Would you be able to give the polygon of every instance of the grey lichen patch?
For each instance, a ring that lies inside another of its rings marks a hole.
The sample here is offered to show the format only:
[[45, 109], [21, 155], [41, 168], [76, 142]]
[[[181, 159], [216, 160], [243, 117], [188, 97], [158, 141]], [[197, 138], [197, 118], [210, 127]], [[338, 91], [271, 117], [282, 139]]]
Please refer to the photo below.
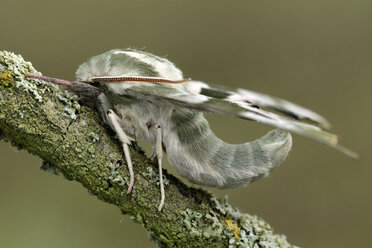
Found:
[[[147, 167], [145, 172], [140, 173], [151, 183], [156, 183], [158, 186], [160, 183], [159, 176], [154, 172], [152, 167]], [[163, 174], [163, 182], [164, 186], [167, 186], [169, 184], [169, 180]]]
[[220, 237], [222, 234], [223, 230], [223, 226], [220, 222], [216, 215], [213, 211], [210, 211], [210, 214], [206, 214], [205, 217], [209, 222], [210, 224], [203, 233], [203, 237], [207, 239], [212, 238]]
[[43, 117], [44, 115], [46, 119], [49, 123], [53, 123], [57, 125], [64, 133], [67, 131], [67, 127], [71, 124], [71, 120], [67, 118], [61, 118], [61, 114], [60, 114], [63, 110], [63, 106], [60, 106], [57, 102], [56, 104], [56, 99], [51, 95], [44, 99], [43, 103], [38, 106], [37, 105], [38, 110], [42, 111]]
[[69, 115], [71, 119], [75, 120], [77, 118], [76, 111], [75, 109], [67, 107], [64, 108], [64, 109]]
[[25, 114], [25, 110], [17, 110], [18, 113], [20, 118], [23, 119]]
[[41, 74], [35, 70], [30, 62], [26, 62], [21, 55], [15, 55], [14, 53], [5, 51], [0, 51], [0, 63], [7, 68], [7, 70], [11, 71], [11, 77], [15, 80], [15, 84], [16, 88], [22, 89], [32, 94], [37, 101], [42, 102], [43, 100], [42, 96], [45, 91], [49, 90], [49, 85], [44, 82], [40, 80], [25, 78], [25, 73]]
[[191, 209], [187, 209], [180, 212], [183, 217], [184, 217], [183, 222], [187, 230], [190, 232], [191, 236], [200, 236], [200, 232], [198, 227], [200, 220], [203, 216], [201, 213], [194, 211], [191, 210]]
[[[163, 175], [163, 183], [165, 188], [167, 185], [169, 185], [169, 180], [165, 177], [167, 176]], [[157, 181], [157, 184], [160, 185], [160, 181]]]
[[129, 181], [125, 178], [122, 177], [118, 171], [118, 167], [117, 169], [116, 164], [110, 163], [109, 165], [110, 171], [111, 169], [109, 179], [112, 182], [110, 183], [116, 184], [120, 186], [122, 186], [129, 185]]
[[229, 204], [228, 203], [228, 198], [226, 195], [222, 203], [214, 197], [211, 198], [211, 201], [215, 204], [215, 208], [219, 211], [219, 213], [228, 218], [236, 218], [240, 216], [241, 214], [239, 210], [237, 209], [233, 209], [231, 205]]
[[89, 136], [91, 139], [93, 143], [99, 142], [100, 138], [100, 137], [97, 133], [93, 132], [91, 132], [90, 131]]
[[76, 95], [69, 93], [71, 92], [65, 91], [63, 95], [59, 93], [56, 94], [57, 98], [66, 105], [64, 108], [65, 111], [71, 119], [75, 120], [77, 118], [77, 114], [80, 110], [81, 109], [81, 105], [78, 103], [79, 97]]
[[296, 247], [289, 244], [287, 240], [285, 235], [279, 235], [274, 233], [274, 231], [268, 223], [256, 216], [252, 216], [245, 214], [240, 217], [240, 222], [241, 226], [245, 232], [246, 236], [242, 236], [242, 241], [252, 239], [250, 240], [256, 239], [260, 247], [277, 248]]
[[16, 88], [21, 89], [27, 92], [32, 94], [35, 99], [39, 102], [44, 102], [43, 95], [47, 92], [56, 92], [56, 96], [66, 105], [64, 109], [68, 116], [73, 120], [77, 118], [77, 114], [81, 107], [78, 101], [78, 96], [74, 95], [66, 91], [61, 93], [59, 89], [56, 85], [49, 83], [43, 81], [38, 79], [24, 77], [28, 73], [40, 75], [42, 74], [34, 68], [30, 62], [26, 62], [21, 55], [15, 55], [14, 53], [5, 51], [0, 51], [0, 64], [7, 70], [3, 70], [0, 74], [0, 85], [9, 86], [13, 80]]
[[[257, 216], [253, 216], [246, 214], [241, 214], [238, 209], [233, 209], [231, 205], [227, 203], [227, 198], [226, 196], [222, 202], [213, 197], [211, 199], [215, 206], [214, 206], [220, 215], [218, 219], [225, 218], [226, 227], [221, 235], [229, 239], [229, 248], [237, 247], [248, 248], [259, 248], [263, 247], [272, 248], [279, 248], [296, 247], [289, 244], [284, 235], [275, 234], [271, 226]], [[231, 221], [235, 219], [235, 222]]]
[[156, 177], [156, 174], [154, 172], [152, 167], [148, 167], [147, 166], [146, 171], [142, 172], [142, 175], [146, 178], [150, 180], [152, 180], [155, 175]]

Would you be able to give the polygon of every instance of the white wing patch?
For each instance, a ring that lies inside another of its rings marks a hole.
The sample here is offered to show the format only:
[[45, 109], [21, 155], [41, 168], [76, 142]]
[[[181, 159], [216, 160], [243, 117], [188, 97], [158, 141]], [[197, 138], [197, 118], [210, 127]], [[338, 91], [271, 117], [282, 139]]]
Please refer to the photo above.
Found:
[[190, 92], [194, 94], [200, 94], [202, 88], [209, 88], [209, 85], [203, 82], [199, 81], [192, 81], [192, 83], [188, 83], [184, 84], [186, 89]]

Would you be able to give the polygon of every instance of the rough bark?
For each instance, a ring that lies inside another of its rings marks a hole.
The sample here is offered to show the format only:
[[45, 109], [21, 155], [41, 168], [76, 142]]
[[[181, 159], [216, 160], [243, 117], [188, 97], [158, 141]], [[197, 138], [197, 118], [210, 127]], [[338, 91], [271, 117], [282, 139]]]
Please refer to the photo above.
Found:
[[44, 160], [42, 167], [46, 171], [64, 175], [67, 179], [78, 181], [99, 199], [118, 206], [123, 214], [127, 214], [149, 231], [157, 244], [164, 247], [292, 247], [283, 236], [274, 234], [270, 226], [258, 217], [240, 213], [232, 208], [227, 202], [218, 200], [205, 191], [186, 186], [176, 178], [165, 171], [166, 182], [166, 202], [162, 212], [157, 211], [159, 192], [157, 167], [145, 156], [139, 147], [132, 146], [131, 151], [135, 173], [135, 186], [131, 195], [126, 194], [129, 175], [120, 145], [112, 133], [101, 121], [94, 109], [81, 105], [77, 96], [70, 95], [54, 85], [42, 81], [24, 78], [24, 74], [28, 72], [37, 73], [30, 63], [24, 61], [22, 57], [9, 52], [0, 52], [0, 137], [18, 147], [26, 150]]

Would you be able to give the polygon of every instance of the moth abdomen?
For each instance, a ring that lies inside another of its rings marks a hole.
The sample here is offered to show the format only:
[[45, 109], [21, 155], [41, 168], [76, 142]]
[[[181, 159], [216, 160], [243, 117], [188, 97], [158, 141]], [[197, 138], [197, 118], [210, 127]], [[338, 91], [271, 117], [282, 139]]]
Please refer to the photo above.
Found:
[[223, 141], [216, 136], [209, 127], [208, 121], [203, 117], [202, 113], [195, 111], [187, 112], [174, 112], [172, 116], [172, 121], [174, 125], [170, 136], [164, 138], [166, 142], [168, 159], [181, 175], [196, 184], [224, 188], [232, 188], [240, 186], [267, 175], [270, 171], [281, 163], [287, 155], [292, 145], [292, 140], [290, 134], [286, 131], [275, 129], [259, 139], [247, 143], [239, 144], [229, 144]]

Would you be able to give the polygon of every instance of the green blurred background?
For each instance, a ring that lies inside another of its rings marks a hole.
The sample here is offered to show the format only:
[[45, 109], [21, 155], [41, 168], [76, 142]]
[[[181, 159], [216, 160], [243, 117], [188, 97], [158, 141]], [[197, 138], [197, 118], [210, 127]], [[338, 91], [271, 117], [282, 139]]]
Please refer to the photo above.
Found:
[[[73, 79], [77, 66], [89, 57], [113, 48], [143, 48], [158, 55], [166, 56], [183, 70], [186, 77], [236, 87], [242, 87], [282, 97], [311, 108], [327, 117], [334, 125], [333, 131], [343, 136], [343, 144], [359, 152], [362, 158], [355, 161], [328, 147], [295, 135], [293, 150], [287, 160], [267, 178], [243, 188], [231, 190], [211, 190], [220, 197], [228, 195], [231, 203], [243, 211], [261, 216], [273, 226], [276, 232], [285, 234], [290, 242], [302, 247], [370, 247], [372, 241], [371, 209], [371, 136], [372, 26], [372, 1], [320, 0], [307, 1], [295, 0], [219, 1], [215, 0], [159, 1], [77, 1], [1, 0], [1, 22], [0, 49], [21, 54], [45, 75]], [[145, 231], [126, 216], [122, 216], [117, 208], [102, 202], [91, 196], [79, 183], [67, 181], [39, 170], [40, 159], [23, 151], [18, 151], [7, 143], [0, 141], [0, 247], [55, 247], [154, 247]], [[244, 142], [264, 134], [270, 128], [253, 123], [217, 116], [209, 116], [213, 130], [222, 138], [233, 143]]]

